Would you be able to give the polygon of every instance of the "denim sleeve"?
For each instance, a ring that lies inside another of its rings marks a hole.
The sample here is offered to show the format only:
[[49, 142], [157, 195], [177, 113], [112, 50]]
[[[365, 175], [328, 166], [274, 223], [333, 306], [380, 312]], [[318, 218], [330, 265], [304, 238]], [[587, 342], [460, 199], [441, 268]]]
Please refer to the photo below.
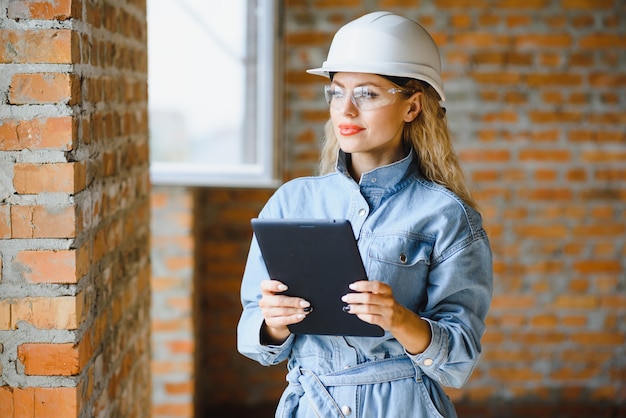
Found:
[[431, 266], [427, 288], [428, 300], [426, 307], [420, 314], [431, 325], [432, 337], [430, 345], [424, 352], [417, 355], [409, 355], [418, 367], [429, 377], [445, 386], [460, 388], [466, 383], [477, 363], [481, 352], [481, 338], [485, 330], [485, 318], [491, 302], [493, 281], [491, 249], [486, 235], [482, 231], [464, 245], [439, 260]]
[[269, 276], [260, 252], [256, 239], [253, 238], [242, 281], [241, 292], [241, 299], [243, 311], [238, 324], [237, 333], [237, 344], [238, 350], [241, 354], [254, 360], [263, 365], [272, 365], [280, 363], [288, 357], [294, 338], [292, 334], [282, 345], [262, 345], [260, 338], [260, 331], [264, 320], [258, 304], [261, 297], [260, 288], [260, 282], [270, 277]]

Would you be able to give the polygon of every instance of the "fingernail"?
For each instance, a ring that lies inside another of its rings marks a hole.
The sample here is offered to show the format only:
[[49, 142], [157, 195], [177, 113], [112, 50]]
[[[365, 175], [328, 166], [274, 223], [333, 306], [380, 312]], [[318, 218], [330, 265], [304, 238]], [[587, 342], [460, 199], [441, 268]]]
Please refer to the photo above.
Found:
[[311, 304], [307, 301], [303, 300], [300, 301], [300, 306], [303, 307], [309, 307], [310, 305]]
[[306, 311], [307, 313], [312, 311], [312, 307], [308, 306], [309, 307], [306, 307], [303, 309], [305, 313]]
[[306, 316], [303, 314], [298, 314], [296, 315], [297, 319], [302, 319]]
[[342, 310], [345, 312], [349, 312], [350, 310], [350, 305], [346, 305], [342, 307]]
[[341, 300], [345, 302], [346, 302], [347, 298], [347, 295], [343, 295], [345, 296], [342, 296]]
[[284, 291], [288, 289], [289, 288], [285, 285], [283, 284], [279, 284], [281, 285], [278, 285], [278, 290], [280, 291]]
[[356, 285], [353, 283], [349, 285], [349, 288], [353, 290], [356, 288]]

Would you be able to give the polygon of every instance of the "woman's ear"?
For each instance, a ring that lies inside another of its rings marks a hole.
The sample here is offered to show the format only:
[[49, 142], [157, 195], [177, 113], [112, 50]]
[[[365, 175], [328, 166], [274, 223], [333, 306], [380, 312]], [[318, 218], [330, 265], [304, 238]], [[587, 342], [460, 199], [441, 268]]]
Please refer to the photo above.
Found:
[[422, 108], [421, 104], [422, 94], [424, 94], [420, 91], [413, 94], [409, 99], [409, 108], [404, 117], [404, 121], [408, 123], [412, 122], [419, 114]]

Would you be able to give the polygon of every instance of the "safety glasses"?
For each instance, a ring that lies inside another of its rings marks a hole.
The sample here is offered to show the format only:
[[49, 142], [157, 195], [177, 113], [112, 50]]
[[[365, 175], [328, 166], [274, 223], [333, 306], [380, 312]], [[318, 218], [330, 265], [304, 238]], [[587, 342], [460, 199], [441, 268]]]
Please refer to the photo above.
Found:
[[412, 95], [416, 91], [397, 88], [386, 89], [375, 86], [359, 86], [354, 88], [351, 92], [347, 89], [342, 88], [336, 85], [325, 85], [324, 90], [326, 100], [330, 107], [335, 109], [339, 109], [345, 106], [345, 100], [349, 97], [351, 101], [359, 110], [364, 111], [372, 110], [395, 103], [397, 93], [401, 93], [408, 96]]

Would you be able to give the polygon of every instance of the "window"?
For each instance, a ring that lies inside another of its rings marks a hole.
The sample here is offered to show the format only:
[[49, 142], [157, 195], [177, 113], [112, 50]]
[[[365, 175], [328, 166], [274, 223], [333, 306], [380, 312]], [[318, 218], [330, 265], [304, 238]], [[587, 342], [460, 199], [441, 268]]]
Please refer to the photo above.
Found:
[[148, 0], [148, 74], [151, 176], [153, 183], [162, 184], [245, 186], [254, 185], [268, 185], [274, 183], [273, 156], [275, 131], [276, 97], [275, 45], [277, 41], [276, 0], [239, 0], [224, 2], [200, 0]]

